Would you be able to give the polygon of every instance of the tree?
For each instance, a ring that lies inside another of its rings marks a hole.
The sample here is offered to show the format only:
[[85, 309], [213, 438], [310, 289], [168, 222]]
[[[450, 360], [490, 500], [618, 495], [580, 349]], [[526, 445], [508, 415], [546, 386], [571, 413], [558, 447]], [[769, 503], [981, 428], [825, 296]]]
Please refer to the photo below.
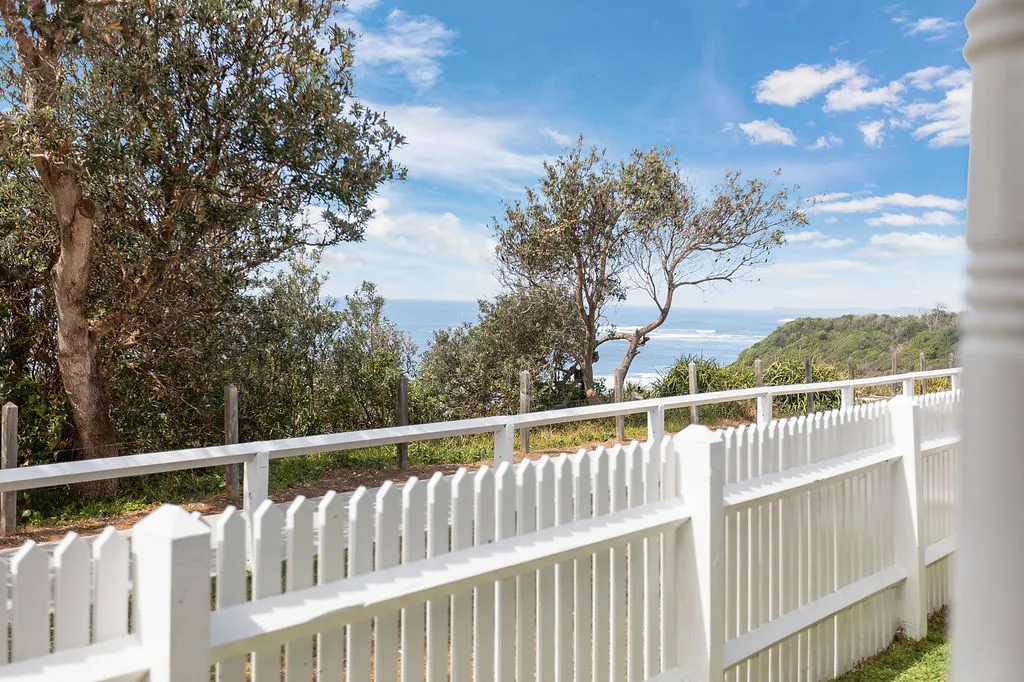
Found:
[[[507, 291], [523, 292], [539, 287], [560, 289], [572, 304], [567, 313], [578, 318], [583, 330], [583, 342], [573, 352], [590, 400], [597, 401], [593, 371], [600, 345], [619, 340], [628, 342], [621, 365], [627, 372], [632, 361], [667, 318], [678, 291], [684, 287], [701, 287], [735, 280], [749, 274], [753, 268], [767, 263], [788, 228], [806, 223], [806, 215], [793, 204], [791, 187], [776, 189], [760, 179], [744, 180], [739, 173], [728, 173], [723, 184], [715, 188], [710, 197], [702, 199], [681, 177], [671, 149], [634, 150], [627, 159], [612, 165], [597, 148], [583, 149], [583, 139], [552, 163], [547, 161], [539, 190], [527, 189], [525, 201], [506, 202], [504, 219], [492, 225], [498, 241], [498, 275]], [[657, 312], [650, 322], [630, 332], [609, 329], [605, 315], [609, 305], [626, 299], [632, 291], [645, 295], [653, 301]]]
[[480, 312], [476, 324], [436, 331], [422, 359], [418, 384], [419, 400], [418, 409], [423, 411], [422, 419], [449, 420], [515, 412], [518, 408], [519, 373], [524, 370], [530, 373], [533, 384], [533, 408], [540, 409], [554, 407], [582, 397], [582, 383], [574, 358], [578, 356], [584, 334], [579, 319], [563, 313], [573, 305], [559, 290], [538, 287], [515, 295], [500, 295], [492, 301], [479, 301]]
[[56, 355], [82, 457], [117, 455], [117, 440], [109, 409], [108, 384], [126, 366], [143, 373], [154, 351], [166, 362], [182, 349], [182, 363], [196, 362], [196, 343], [180, 343], [179, 330], [202, 334], [231, 321], [232, 302], [255, 283], [259, 269], [311, 244], [322, 246], [361, 238], [371, 194], [383, 182], [403, 175], [389, 155], [403, 140], [384, 118], [352, 100], [352, 34], [330, 22], [339, 5], [331, 0], [292, 1], [142, 0], [123, 2], [0, 0], [0, 160], [0, 195], [17, 199], [0, 206], [0, 230], [5, 242], [20, 244], [29, 269], [45, 273], [56, 334]]

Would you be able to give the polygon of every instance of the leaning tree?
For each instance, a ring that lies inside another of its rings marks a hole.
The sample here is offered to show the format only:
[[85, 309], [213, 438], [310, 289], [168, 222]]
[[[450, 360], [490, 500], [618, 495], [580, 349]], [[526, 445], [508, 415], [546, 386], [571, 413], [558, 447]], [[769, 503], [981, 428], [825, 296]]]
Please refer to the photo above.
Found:
[[225, 308], [234, 296], [252, 286], [260, 269], [310, 245], [323, 246], [361, 238], [372, 193], [380, 184], [403, 174], [390, 156], [402, 139], [381, 114], [361, 106], [353, 96], [351, 34], [331, 21], [341, 5], [331, 0], [55, 0], [0, 0], [0, 195], [17, 199], [0, 204], [0, 241], [19, 267], [45, 275], [40, 284], [52, 303], [60, 377], [68, 399], [80, 456], [88, 458], [118, 454], [106, 386], [113, 372], [145, 370], [151, 360], [164, 368], [151, 384], [172, 384], [205, 358], [196, 350], [213, 327], [231, 319]]
[[[572, 344], [588, 397], [596, 401], [593, 370], [600, 346], [613, 341], [627, 342], [621, 366], [626, 372], [653, 332], [666, 321], [680, 289], [731, 282], [768, 263], [789, 227], [806, 224], [806, 216], [792, 196], [795, 188], [773, 186], [769, 181], [743, 178], [740, 173], [727, 173], [724, 182], [704, 197], [682, 178], [671, 149], [636, 150], [625, 160], [613, 164], [597, 148], [585, 149], [581, 137], [576, 145], [546, 166], [538, 188], [526, 190], [525, 200], [506, 203], [503, 219], [492, 224], [497, 241], [498, 276], [507, 291], [523, 291], [538, 287], [559, 287], [573, 304], [563, 311], [582, 323], [584, 341]], [[605, 318], [608, 307], [635, 292], [652, 300], [655, 313], [648, 323], [630, 331], [614, 329]]]

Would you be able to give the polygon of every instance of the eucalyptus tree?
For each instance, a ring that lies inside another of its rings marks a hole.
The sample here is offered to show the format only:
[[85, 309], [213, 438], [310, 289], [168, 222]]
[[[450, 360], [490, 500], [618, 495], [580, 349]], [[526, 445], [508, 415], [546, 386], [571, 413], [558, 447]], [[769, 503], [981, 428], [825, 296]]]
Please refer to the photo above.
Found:
[[180, 378], [165, 370], [181, 358], [178, 374], [187, 375], [191, 363], [205, 361], [200, 347], [213, 326], [232, 323], [231, 299], [254, 285], [264, 265], [283, 261], [300, 249], [360, 239], [371, 212], [367, 203], [378, 185], [404, 175], [391, 154], [403, 139], [381, 113], [364, 108], [353, 96], [352, 35], [333, 21], [340, 4], [331, 0], [0, 0], [0, 194], [9, 199], [0, 208], [0, 240], [18, 253], [19, 266], [45, 275], [46, 294], [52, 301], [60, 377], [70, 405], [80, 455], [87, 458], [119, 453], [106, 386], [116, 371], [145, 371], [147, 357], [159, 356], [168, 384]]
[[[583, 341], [570, 345], [590, 399], [597, 400], [593, 370], [600, 346], [613, 341], [627, 342], [621, 366], [626, 372], [653, 332], [666, 321], [680, 289], [706, 287], [755, 275], [756, 269], [767, 264], [789, 228], [807, 223], [805, 214], [793, 196], [794, 189], [732, 172], [705, 197], [684, 180], [671, 149], [634, 150], [626, 159], [613, 163], [597, 148], [584, 149], [582, 138], [556, 160], [546, 163], [537, 189], [527, 188], [524, 200], [504, 203], [504, 216], [492, 224], [497, 241], [498, 275], [507, 292], [559, 288], [572, 303], [563, 310], [583, 327]], [[652, 320], [630, 331], [611, 328], [605, 315], [610, 305], [639, 295], [655, 305]]]

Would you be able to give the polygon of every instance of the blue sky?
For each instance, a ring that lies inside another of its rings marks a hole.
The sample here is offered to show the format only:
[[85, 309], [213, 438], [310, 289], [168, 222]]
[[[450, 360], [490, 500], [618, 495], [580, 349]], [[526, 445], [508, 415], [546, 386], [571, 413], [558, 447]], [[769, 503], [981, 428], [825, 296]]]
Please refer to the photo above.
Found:
[[397, 156], [409, 169], [409, 180], [384, 187], [374, 202], [376, 214], [362, 243], [342, 245], [324, 254], [331, 295], [349, 294], [363, 280], [375, 281], [385, 297], [469, 300], [494, 295], [493, 244], [488, 226], [503, 199], [515, 199], [540, 176], [541, 164], [579, 134], [617, 158], [636, 148], [671, 145], [698, 188], [711, 189], [731, 168], [759, 176], [781, 167], [784, 182], [799, 184], [802, 198], [828, 193], [812, 210], [809, 227], [793, 235], [769, 267], [751, 274], [752, 280], [682, 295], [682, 305], [745, 309], [778, 307], [795, 308], [962, 306], [965, 285], [964, 206], [971, 79], [961, 53], [967, 35], [962, 22], [971, 2], [829, 2], [825, 0], [652, 0], [625, 5], [598, 0], [497, 3], [462, 0], [352, 0], [338, 19], [359, 33], [355, 50], [357, 95], [387, 115], [409, 140]]

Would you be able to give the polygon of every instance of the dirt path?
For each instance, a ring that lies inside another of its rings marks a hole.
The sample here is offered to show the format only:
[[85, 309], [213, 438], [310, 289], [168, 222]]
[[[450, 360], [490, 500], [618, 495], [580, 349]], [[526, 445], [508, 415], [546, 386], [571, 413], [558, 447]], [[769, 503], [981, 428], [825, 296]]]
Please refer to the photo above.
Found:
[[[358, 469], [338, 467], [328, 471], [320, 480], [303, 485], [274, 489], [269, 492], [269, 498], [275, 502], [287, 502], [300, 495], [310, 498], [322, 496], [331, 490], [338, 492], [354, 491], [360, 487], [377, 488], [386, 481], [401, 482], [414, 476], [426, 480], [436, 473], [453, 474], [461, 467], [474, 471], [485, 465], [493, 467], [493, 459], [485, 459], [473, 463], [412, 466], [403, 470], [393, 467], [378, 469]], [[84, 537], [100, 533], [108, 526], [126, 530], [136, 524], [158, 505], [154, 504], [137, 511], [92, 519], [83, 519], [45, 526], [19, 526], [17, 534], [0, 538], [0, 550], [18, 547], [30, 539], [38, 543], [59, 541], [69, 532], [73, 531]], [[229, 505], [241, 508], [242, 498], [219, 495], [200, 499], [176, 502], [187, 511], [197, 511], [205, 515], [219, 514]], [[557, 456], [565, 450], [540, 450], [528, 453], [516, 452], [514, 458], [515, 463], [527, 459], [538, 459], [544, 455]], [[619, 442], [612, 439], [601, 443], [589, 443], [582, 446], [589, 450], [601, 445], [609, 447]]]

